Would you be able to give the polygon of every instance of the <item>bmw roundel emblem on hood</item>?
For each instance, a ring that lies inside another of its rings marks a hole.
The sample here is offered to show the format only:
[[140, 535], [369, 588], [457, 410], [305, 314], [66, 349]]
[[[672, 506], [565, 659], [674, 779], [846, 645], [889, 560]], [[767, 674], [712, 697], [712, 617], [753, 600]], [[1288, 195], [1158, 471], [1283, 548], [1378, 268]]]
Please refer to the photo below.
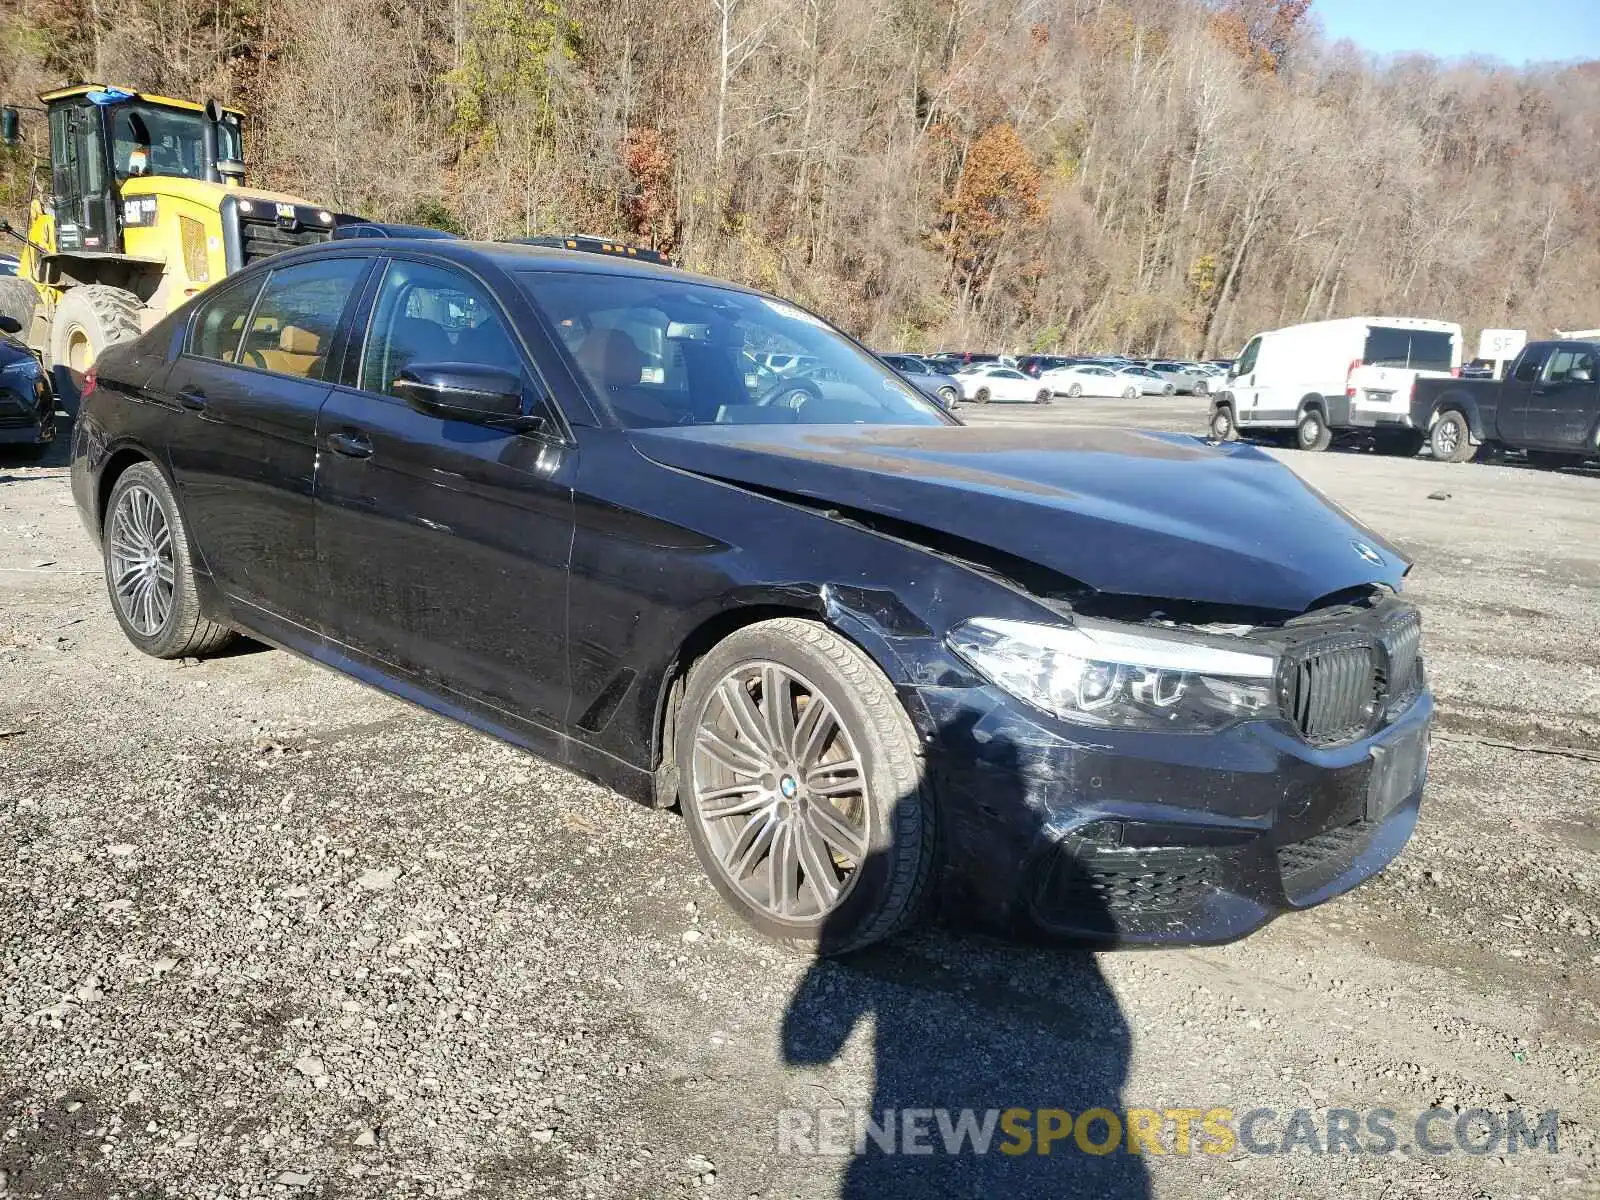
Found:
[[1381, 554], [1367, 543], [1358, 540], [1351, 543], [1355, 551], [1366, 561], [1376, 566], [1384, 566], [1384, 560]]

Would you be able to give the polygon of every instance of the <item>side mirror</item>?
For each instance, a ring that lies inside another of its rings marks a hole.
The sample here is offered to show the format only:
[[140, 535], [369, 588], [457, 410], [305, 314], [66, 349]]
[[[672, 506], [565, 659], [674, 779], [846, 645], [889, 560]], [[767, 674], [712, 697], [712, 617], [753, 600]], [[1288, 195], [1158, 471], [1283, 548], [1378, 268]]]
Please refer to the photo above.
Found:
[[500, 368], [457, 362], [414, 363], [398, 373], [393, 385], [394, 392], [418, 411], [445, 418], [523, 430], [539, 429], [545, 424], [543, 417], [526, 415], [523, 410], [523, 383], [520, 375]]

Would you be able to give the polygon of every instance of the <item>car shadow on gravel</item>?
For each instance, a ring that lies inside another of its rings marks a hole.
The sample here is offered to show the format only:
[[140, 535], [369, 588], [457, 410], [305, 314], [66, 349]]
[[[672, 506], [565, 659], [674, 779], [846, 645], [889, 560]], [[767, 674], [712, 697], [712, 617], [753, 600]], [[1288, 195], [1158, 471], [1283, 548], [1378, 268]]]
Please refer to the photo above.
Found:
[[[857, 1024], [872, 1021], [875, 1084], [867, 1113], [852, 1118], [898, 1132], [887, 1152], [879, 1134], [859, 1137], [860, 1123], [850, 1125], [843, 1141], [854, 1143], [838, 1194], [842, 1200], [878, 1200], [901, 1197], [1136, 1198], [1151, 1194], [1143, 1155], [1128, 1153], [1120, 1122], [1132, 1039], [1130, 1027], [1092, 952], [1002, 944], [949, 928], [937, 927], [835, 959], [817, 959], [789, 1000], [782, 1035], [783, 1056], [790, 1066], [823, 1066], [838, 1059]], [[984, 800], [997, 811], [1033, 813], [1012, 746], [990, 746], [985, 762], [995, 768]], [[1088, 898], [1079, 910], [1087, 927], [1104, 928], [1109, 922], [1103, 903]], [[987, 1149], [951, 1137], [965, 1116]], [[1108, 1109], [1115, 1126], [1098, 1117], [1082, 1129], [1076, 1118], [1092, 1109]], [[927, 1129], [918, 1151], [904, 1138], [907, 1123]], [[1049, 1125], [1055, 1130], [1045, 1151], [1038, 1134]], [[814, 1113], [819, 1153], [824, 1116]], [[785, 1154], [784, 1125], [780, 1117], [778, 1153]], [[1073, 893], [1093, 898], [1094, 890], [1081, 885]], [[1074, 1137], [1085, 1133], [1088, 1150]]]

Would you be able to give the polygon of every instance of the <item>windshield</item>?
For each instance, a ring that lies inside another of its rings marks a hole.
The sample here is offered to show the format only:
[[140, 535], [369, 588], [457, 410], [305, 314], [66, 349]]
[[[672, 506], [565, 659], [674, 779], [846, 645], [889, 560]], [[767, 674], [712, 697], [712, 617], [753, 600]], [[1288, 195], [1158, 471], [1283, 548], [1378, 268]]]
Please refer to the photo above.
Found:
[[[183, 109], [161, 107], [140, 101], [131, 101], [115, 105], [109, 110], [114, 166], [118, 180], [145, 175], [173, 176], [205, 178], [203, 138], [206, 119], [202, 113]], [[230, 112], [218, 125], [218, 160], [242, 159], [238, 118]]]
[[719, 424], [847, 424], [936, 425], [949, 423], [933, 403], [817, 317], [780, 300], [678, 279], [557, 271], [518, 272], [524, 291], [552, 326], [595, 395], [626, 428]]

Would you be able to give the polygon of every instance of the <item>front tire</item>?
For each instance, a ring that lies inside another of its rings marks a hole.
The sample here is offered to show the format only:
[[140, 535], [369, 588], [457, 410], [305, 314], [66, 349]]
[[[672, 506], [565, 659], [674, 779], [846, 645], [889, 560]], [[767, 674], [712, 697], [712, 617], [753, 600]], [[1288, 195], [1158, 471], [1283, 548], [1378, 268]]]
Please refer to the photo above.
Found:
[[691, 670], [675, 729], [681, 801], [689, 840], [715, 888], [740, 917], [763, 935], [823, 954], [839, 954], [887, 938], [911, 924], [919, 914], [934, 870], [935, 816], [914, 729], [889, 680], [866, 654], [818, 622], [782, 617], [743, 628], [719, 643]]
[[113, 610], [129, 641], [144, 654], [169, 659], [214, 653], [234, 638], [233, 630], [205, 619], [201, 613], [186, 528], [173, 493], [160, 471], [148, 461], [132, 465], [117, 479], [106, 507], [102, 537], [104, 571]]
[[58, 396], [76, 406], [84, 376], [108, 346], [138, 337], [142, 331], [143, 302], [130, 291], [105, 285], [93, 284], [73, 287], [64, 294], [52, 313], [49, 334], [49, 364]]
[[1308, 409], [1303, 411], [1296, 426], [1296, 444], [1299, 449], [1311, 452], [1325, 451], [1332, 443], [1332, 432], [1320, 410]]
[[1040, 405], [1047, 405], [1051, 403], [1052, 399], [1052, 393], [1050, 389], [1046, 388], [1040, 389], [1035, 398], [1035, 402]]
[[1216, 407], [1212, 412], [1209, 427], [1211, 437], [1218, 441], [1229, 442], [1237, 440], [1238, 433], [1232, 408], [1225, 404]]
[[959, 405], [960, 395], [957, 389], [947, 387], [938, 390], [938, 394], [946, 410], [953, 410]]
[[1135, 386], [1129, 386], [1122, 393], [1123, 398], [1129, 400], [1139, 398], [1141, 393], [1139, 388]]
[[975, 402], [981, 405], [990, 403], [991, 395], [989, 388], [979, 388], [976, 392], [974, 398]]
[[1068, 397], [1075, 399], [1080, 398], [1083, 394], [1083, 386], [1079, 383], [1074, 383], [1069, 386], [1067, 393]]
[[1197, 397], [1205, 397], [1209, 395], [1209, 384], [1204, 381], [1199, 381], [1194, 386], [1191, 393]]
[[1469, 427], [1464, 417], [1460, 412], [1452, 410], [1441, 414], [1429, 433], [1429, 444], [1433, 457], [1438, 461], [1460, 463], [1472, 458], [1477, 448], [1471, 444]]

